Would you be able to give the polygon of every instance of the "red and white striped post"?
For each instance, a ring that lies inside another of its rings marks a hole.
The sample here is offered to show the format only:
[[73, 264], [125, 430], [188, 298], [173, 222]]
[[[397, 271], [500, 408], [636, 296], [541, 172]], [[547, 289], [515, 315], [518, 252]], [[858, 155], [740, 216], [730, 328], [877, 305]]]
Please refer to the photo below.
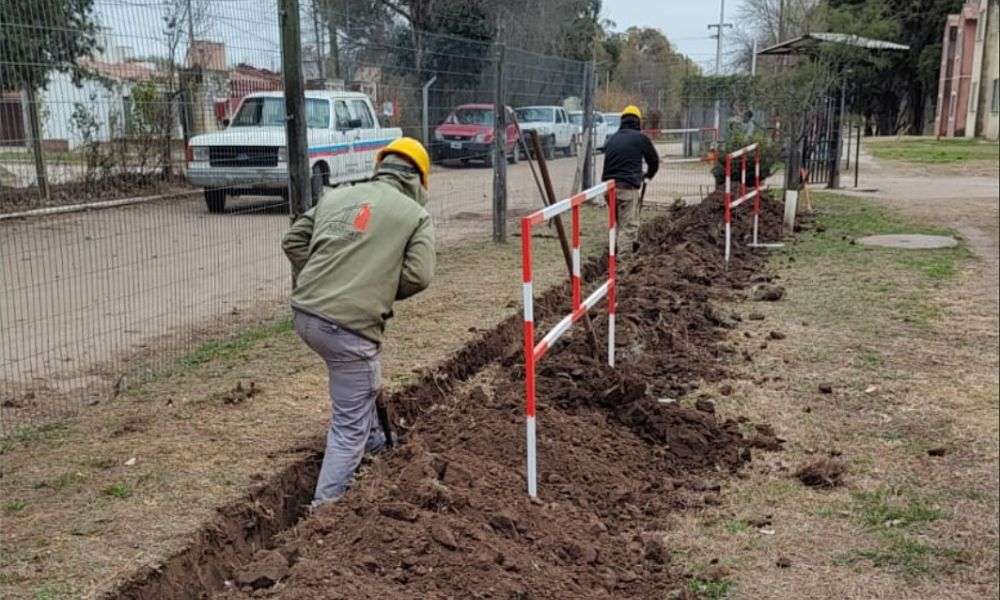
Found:
[[755, 176], [755, 192], [753, 214], [753, 246], [759, 245], [758, 237], [760, 210], [761, 212], [761, 198], [760, 175], [760, 170], [761, 150], [759, 146], [755, 149], [755, 168], [754, 172]]
[[724, 172], [725, 180], [724, 203], [724, 217], [725, 239], [724, 259], [727, 266], [730, 259], [731, 249], [731, 232], [732, 196], [731, 187], [732, 165], [732, 155], [728, 153], [725, 157], [725, 165]]
[[[527, 483], [529, 496], [537, 498], [536, 388], [536, 364], [564, 333], [590, 309], [607, 295], [608, 301], [608, 364], [614, 367], [614, 341], [616, 302], [616, 190], [614, 182], [610, 181], [594, 187], [522, 218], [521, 224], [522, 246], [522, 271], [524, 327], [526, 445]], [[567, 210], [572, 210], [572, 312], [564, 317], [536, 344], [534, 338], [532, 263], [532, 251], [531, 234], [533, 226], [544, 222]], [[580, 250], [580, 205], [606, 194], [608, 199], [609, 232], [608, 280], [585, 299], [582, 299], [582, 280]]]

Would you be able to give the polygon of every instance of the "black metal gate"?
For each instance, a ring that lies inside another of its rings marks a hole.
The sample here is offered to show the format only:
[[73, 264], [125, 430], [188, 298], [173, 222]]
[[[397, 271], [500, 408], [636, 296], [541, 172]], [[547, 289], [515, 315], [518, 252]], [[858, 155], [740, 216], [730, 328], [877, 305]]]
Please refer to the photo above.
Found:
[[802, 147], [802, 178], [804, 183], [829, 183], [831, 174], [832, 156], [839, 147], [838, 132], [835, 127], [835, 120], [839, 99], [831, 95], [821, 104], [820, 109], [815, 112], [807, 122]]

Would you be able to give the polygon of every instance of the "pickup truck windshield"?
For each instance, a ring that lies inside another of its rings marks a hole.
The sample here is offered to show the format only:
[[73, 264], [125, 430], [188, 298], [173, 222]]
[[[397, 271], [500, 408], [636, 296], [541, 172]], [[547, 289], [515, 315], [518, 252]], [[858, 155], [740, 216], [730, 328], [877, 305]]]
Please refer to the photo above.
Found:
[[459, 109], [455, 111], [453, 122], [462, 125], [492, 125], [494, 121], [493, 111], [489, 109]]
[[[247, 126], [284, 127], [284, 98], [270, 97], [250, 98], [244, 101], [240, 109], [234, 118], [231, 126], [236, 127]], [[306, 112], [307, 128], [330, 128], [330, 116], [329, 101], [320, 99], [306, 99]]]
[[555, 122], [555, 117], [553, 109], [549, 108], [523, 108], [515, 110], [519, 122], [523, 122], [527, 123], [534, 122]]

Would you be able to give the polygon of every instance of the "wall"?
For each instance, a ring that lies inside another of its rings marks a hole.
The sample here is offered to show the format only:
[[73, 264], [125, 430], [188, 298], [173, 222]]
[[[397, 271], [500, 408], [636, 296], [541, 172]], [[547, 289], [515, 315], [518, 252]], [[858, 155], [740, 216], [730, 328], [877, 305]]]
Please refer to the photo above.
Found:
[[[994, 0], [983, 0], [982, 4], [987, 7], [987, 24], [982, 47], [980, 79], [980, 90], [976, 115], [976, 135], [992, 140], [998, 140], [998, 125], [1000, 125], [1000, 113], [995, 109], [994, 94], [1000, 94], [995, 83], [1000, 77], [1000, 1]], [[1000, 97], [996, 100], [1000, 104]]]

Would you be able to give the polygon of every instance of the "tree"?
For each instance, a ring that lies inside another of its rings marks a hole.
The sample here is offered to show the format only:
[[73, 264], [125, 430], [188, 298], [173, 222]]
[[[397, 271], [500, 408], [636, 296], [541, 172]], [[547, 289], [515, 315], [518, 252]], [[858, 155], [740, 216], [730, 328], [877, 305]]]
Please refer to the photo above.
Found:
[[964, 0], [829, 0], [830, 11], [828, 17], [831, 31], [855, 32], [870, 37], [878, 37], [910, 46], [908, 51], [889, 55], [871, 66], [858, 70], [859, 82], [863, 85], [856, 96], [856, 108], [865, 108], [867, 114], [875, 119], [882, 131], [920, 133], [926, 120], [927, 99], [936, 97], [941, 53], [941, 34], [947, 15], [961, 10]]
[[91, 15], [94, 0], [4, 0], [0, 11], [0, 89], [7, 90], [23, 89], [27, 95], [29, 126], [34, 155], [38, 188], [43, 197], [47, 198], [49, 193], [41, 142], [42, 131], [39, 117], [37, 92], [46, 88], [51, 72], [69, 73], [77, 85], [87, 70], [79, 61], [98, 49], [97, 36], [98, 28]]

